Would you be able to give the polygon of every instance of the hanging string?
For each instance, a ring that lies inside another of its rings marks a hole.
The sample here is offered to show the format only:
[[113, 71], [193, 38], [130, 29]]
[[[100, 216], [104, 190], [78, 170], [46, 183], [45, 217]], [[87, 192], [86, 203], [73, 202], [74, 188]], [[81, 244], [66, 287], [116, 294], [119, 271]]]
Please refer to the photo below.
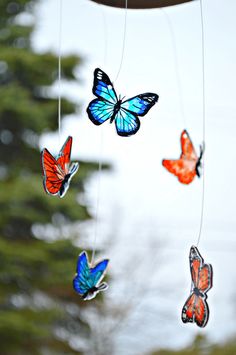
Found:
[[186, 118], [185, 114], [183, 96], [183, 92], [181, 83], [179, 67], [177, 50], [176, 41], [174, 30], [169, 16], [166, 11], [162, 8], [161, 7], [160, 11], [164, 14], [168, 27], [172, 44], [174, 61], [175, 70], [177, 86], [178, 91], [179, 95], [179, 100], [181, 116], [182, 116], [184, 124], [184, 127], [187, 128], [186, 123]]
[[59, 146], [61, 146], [61, 51], [62, 33], [62, 0], [59, 0], [59, 25], [58, 44], [58, 128], [59, 142]]
[[118, 71], [115, 79], [114, 82], [117, 81], [118, 78], [122, 67], [124, 56], [125, 48], [126, 36], [127, 20], [127, 14], [128, 0], [125, 0], [125, 13], [124, 24], [123, 39], [122, 50], [120, 63]]
[[97, 193], [96, 200], [95, 212], [94, 229], [94, 236], [91, 261], [91, 266], [95, 265], [94, 264], [95, 256], [96, 252], [96, 248], [97, 238], [99, 230], [99, 223], [98, 218], [99, 220], [100, 203], [100, 199], [101, 181], [102, 168], [103, 150], [103, 130], [101, 126], [100, 143], [100, 147], [98, 173], [97, 187], [96, 189]]
[[[206, 113], [205, 106], [205, 45], [204, 30], [203, 9], [202, 0], [199, 1], [200, 7], [201, 27], [201, 34], [202, 54], [202, 128], [203, 142], [203, 146], [205, 143], [205, 119]], [[201, 238], [202, 232], [203, 222], [204, 212], [205, 192], [205, 170], [204, 159], [204, 155], [203, 153], [202, 160], [202, 164], [203, 168], [202, 173], [202, 190], [201, 209], [200, 224], [197, 242], [196, 246], [198, 247]], [[203, 148], [204, 150], [204, 145]]]
[[106, 66], [107, 58], [108, 39], [106, 38], [108, 38], [107, 33], [107, 24], [106, 17], [104, 11], [104, 6], [102, 5], [100, 5], [101, 15], [102, 13], [103, 30], [104, 45], [104, 49], [103, 62], [104, 67]]
[[[101, 181], [102, 170], [103, 150], [103, 127], [100, 127], [100, 147], [99, 151], [98, 170], [98, 177], [96, 191], [96, 203], [95, 207], [94, 228], [94, 239], [92, 244], [92, 248], [91, 265], [92, 266], [94, 265], [96, 250], [97, 239], [99, 232], [99, 221], [100, 203]], [[100, 6], [103, 21], [104, 43], [103, 65], [105, 66], [107, 58], [107, 49], [108, 45], [107, 36], [107, 28], [106, 17], [104, 12], [103, 5]]]

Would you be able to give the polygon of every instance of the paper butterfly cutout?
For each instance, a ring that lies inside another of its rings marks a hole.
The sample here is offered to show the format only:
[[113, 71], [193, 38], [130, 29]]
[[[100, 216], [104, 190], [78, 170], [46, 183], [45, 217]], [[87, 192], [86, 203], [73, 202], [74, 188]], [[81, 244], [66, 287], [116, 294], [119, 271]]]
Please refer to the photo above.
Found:
[[151, 93], [147, 93], [141, 94], [124, 101], [120, 97], [118, 98], [112, 83], [106, 73], [101, 70], [98, 67], [94, 72], [93, 94], [98, 97], [89, 103], [87, 110], [89, 119], [96, 125], [100, 125], [109, 119], [111, 124], [114, 120], [115, 122], [116, 130], [118, 135], [123, 136], [129, 136], [134, 134], [140, 129], [140, 121], [138, 116], [144, 116], [157, 101], [158, 99], [158, 95]]
[[190, 268], [191, 276], [192, 280], [191, 291], [190, 295], [183, 307], [182, 312], [182, 321], [185, 323], [189, 322], [193, 323], [194, 322], [200, 327], [205, 327], [208, 321], [209, 317], [209, 308], [206, 300], [207, 298], [206, 293], [212, 288], [213, 276], [213, 270], [211, 264], [205, 264], [203, 259], [198, 250], [196, 246], [192, 246], [190, 250], [189, 261], [190, 259]]
[[106, 290], [108, 287], [107, 283], [104, 282], [100, 283], [104, 276], [109, 260], [105, 259], [98, 263], [93, 267], [89, 266], [87, 254], [84, 250], [78, 257], [76, 275], [73, 281], [73, 286], [75, 291], [81, 295], [84, 300], [90, 300], [94, 298], [98, 292]]
[[200, 148], [200, 156], [198, 157], [188, 133], [185, 129], [181, 134], [181, 144], [182, 152], [180, 158], [177, 160], [162, 160], [162, 164], [168, 171], [176, 176], [181, 183], [186, 184], [191, 183], [196, 175], [200, 178], [200, 173], [201, 161], [204, 151], [203, 144]]
[[51, 195], [59, 195], [61, 199], [66, 193], [69, 187], [70, 182], [73, 176], [77, 171], [79, 167], [79, 163], [74, 163], [70, 167], [70, 159], [72, 143], [72, 138], [73, 137], [69, 136], [60, 151], [58, 156], [55, 159], [48, 150], [44, 148], [41, 153], [41, 160], [44, 179], [43, 182], [45, 191]]

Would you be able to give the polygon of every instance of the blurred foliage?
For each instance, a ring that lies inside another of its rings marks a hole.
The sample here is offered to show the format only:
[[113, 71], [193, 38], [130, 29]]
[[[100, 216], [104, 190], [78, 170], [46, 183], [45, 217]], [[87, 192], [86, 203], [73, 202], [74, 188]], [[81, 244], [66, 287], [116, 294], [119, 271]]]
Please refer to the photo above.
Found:
[[166, 350], [162, 349], [152, 353], [152, 355], [235, 355], [236, 353], [236, 339], [232, 339], [227, 342], [223, 344], [213, 344], [209, 342], [205, 336], [200, 335], [196, 336], [196, 337], [191, 345], [183, 349], [179, 350]]
[[[67, 354], [79, 354], [71, 346], [71, 339], [75, 336], [85, 339], [90, 337], [90, 326], [82, 319], [81, 312], [84, 307], [88, 307], [73, 290], [72, 283], [77, 257], [80, 251], [72, 245], [74, 240], [61, 236], [60, 240], [47, 241], [39, 235], [44, 226], [51, 225], [57, 233], [63, 223], [68, 225], [72, 222], [83, 221], [91, 218], [85, 205], [78, 205], [78, 195], [83, 194], [84, 183], [88, 177], [97, 167], [95, 163], [80, 162], [80, 170], [73, 179], [69, 190], [63, 199], [48, 196], [43, 189], [39, 147], [39, 136], [47, 131], [57, 130], [57, 98], [53, 97], [51, 87], [56, 82], [58, 59], [53, 53], [35, 53], [31, 47], [31, 34], [34, 28], [34, 6], [38, 1], [20, 0], [13, 1], [1, 0], [0, 5], [0, 172], [0, 300], [0, 354], [8, 355]], [[74, 75], [75, 67], [82, 63], [79, 57], [71, 55], [62, 58], [62, 77], [65, 82], [76, 80]], [[62, 97], [62, 116], [76, 112], [75, 104]], [[31, 18], [30, 26], [22, 25], [24, 15]], [[35, 236], [34, 229], [36, 223], [42, 227]], [[100, 296], [97, 302], [102, 301]]]

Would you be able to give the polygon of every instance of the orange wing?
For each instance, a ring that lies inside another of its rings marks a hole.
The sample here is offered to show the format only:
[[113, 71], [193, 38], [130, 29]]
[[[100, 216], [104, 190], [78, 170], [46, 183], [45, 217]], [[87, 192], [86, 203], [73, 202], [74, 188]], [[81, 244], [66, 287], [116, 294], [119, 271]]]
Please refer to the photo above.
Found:
[[179, 181], [184, 184], [188, 184], [191, 183], [196, 175], [196, 164], [191, 161], [189, 161], [181, 158], [178, 160], [164, 160], [162, 161], [162, 165], [170, 172], [176, 176], [177, 176]]
[[198, 288], [200, 292], [205, 293], [211, 288], [212, 288], [212, 282], [213, 270], [211, 264], [208, 264], [204, 263], [204, 260], [196, 246], [192, 246], [190, 250], [190, 256], [189, 254], [190, 264], [190, 268], [192, 279], [192, 281], [194, 285], [194, 287]]
[[51, 155], [49, 151], [45, 148], [42, 152], [41, 154], [41, 158], [43, 173], [44, 178], [43, 182], [45, 191], [50, 194], [55, 195], [59, 193], [61, 187], [65, 177], [65, 173], [58, 164], [57, 160]]
[[185, 323], [189, 322], [193, 323], [194, 322], [200, 327], [205, 327], [208, 321], [209, 317], [209, 310], [208, 305], [206, 301], [206, 296], [204, 297], [199, 296], [194, 293], [192, 293], [187, 300], [182, 310], [182, 321]]
[[181, 134], [181, 146], [182, 152], [180, 158], [177, 160], [165, 160], [165, 158], [162, 162], [162, 165], [170, 172], [176, 176], [177, 176], [179, 181], [184, 184], [188, 184], [192, 182], [197, 173], [196, 167], [198, 162], [198, 158], [197, 155], [190, 138], [186, 130], [184, 130]]
[[72, 143], [72, 138], [73, 137], [69, 136], [61, 149], [59, 154], [57, 158], [57, 162], [61, 167], [62, 170], [67, 174], [69, 170], [70, 160], [71, 151]]
[[204, 264], [204, 265], [201, 269], [199, 273], [198, 289], [202, 292], [206, 293], [208, 290], [212, 288], [212, 277], [213, 273], [212, 266], [209, 264]]
[[181, 158], [183, 159], [192, 160], [196, 162], [197, 162], [198, 158], [198, 157], [195, 150], [191, 140], [187, 131], [185, 129], [181, 134], [181, 147], [182, 151]]
[[200, 269], [202, 262], [201, 264], [201, 260], [197, 259], [196, 259], [191, 262], [190, 260], [190, 267], [192, 279], [192, 283], [193, 282], [195, 287], [198, 287], [199, 281], [199, 277]]

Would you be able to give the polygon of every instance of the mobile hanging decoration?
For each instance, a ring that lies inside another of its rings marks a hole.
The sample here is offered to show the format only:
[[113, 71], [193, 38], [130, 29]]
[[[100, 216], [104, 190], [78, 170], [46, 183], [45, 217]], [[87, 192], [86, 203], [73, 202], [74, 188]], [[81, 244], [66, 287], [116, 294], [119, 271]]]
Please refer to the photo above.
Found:
[[193, 180], [196, 175], [200, 177], [201, 160], [204, 152], [204, 146], [200, 144], [200, 156], [198, 157], [192, 142], [188, 133], [185, 129], [181, 134], [181, 146], [182, 152], [180, 158], [176, 160], [169, 160], [163, 159], [162, 164], [168, 171], [176, 176], [181, 183], [186, 184], [190, 184]]
[[207, 302], [207, 297], [206, 293], [212, 288], [213, 276], [213, 270], [211, 264], [205, 264], [203, 259], [196, 246], [192, 246], [190, 250], [189, 261], [190, 259], [190, 271], [192, 280], [191, 291], [190, 295], [183, 307], [182, 312], [182, 321], [185, 323], [189, 322], [194, 323], [194, 322], [201, 328], [205, 327], [208, 321], [209, 317], [209, 308]]
[[92, 91], [97, 98], [90, 102], [87, 109], [88, 117], [95, 125], [99, 125], [110, 119], [110, 123], [115, 122], [117, 134], [121, 136], [130, 136], [136, 133], [140, 127], [140, 121], [138, 116], [144, 116], [158, 100], [158, 95], [153, 93], [147, 93], [141, 94], [124, 101], [120, 97], [118, 98], [112, 83], [106, 73], [101, 70], [98, 67], [94, 72], [94, 82]]
[[73, 176], [77, 171], [79, 167], [79, 163], [73, 163], [70, 167], [70, 159], [72, 143], [72, 138], [70, 135], [65, 142], [58, 155], [55, 159], [48, 150], [44, 148], [41, 153], [41, 160], [44, 179], [43, 182], [44, 188], [47, 193], [51, 195], [58, 195], [61, 199], [65, 195], [69, 187], [70, 182]]
[[105, 274], [109, 259], [105, 259], [98, 263], [93, 267], [89, 266], [87, 254], [84, 250], [78, 257], [76, 275], [73, 281], [73, 286], [75, 291], [81, 295], [84, 300], [90, 300], [94, 298], [98, 292], [106, 290], [108, 286], [106, 282], [101, 282]]

